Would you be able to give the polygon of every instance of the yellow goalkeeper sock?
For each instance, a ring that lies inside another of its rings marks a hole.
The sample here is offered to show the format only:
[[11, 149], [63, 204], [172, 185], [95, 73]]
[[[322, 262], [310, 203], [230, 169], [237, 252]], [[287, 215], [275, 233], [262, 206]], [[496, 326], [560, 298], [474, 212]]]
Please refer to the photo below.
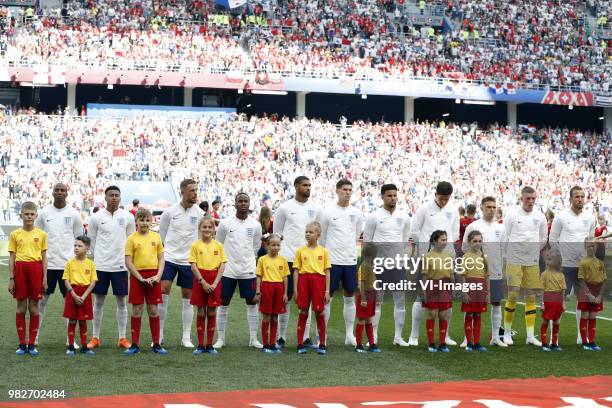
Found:
[[508, 298], [505, 305], [504, 318], [504, 330], [510, 331], [511, 329], [515, 311], [516, 309], [516, 305], [518, 294], [514, 292], [508, 292]]
[[534, 330], [536, 318], [536, 312], [535, 295], [525, 295], [525, 318], [527, 337], [529, 338], [534, 336]]

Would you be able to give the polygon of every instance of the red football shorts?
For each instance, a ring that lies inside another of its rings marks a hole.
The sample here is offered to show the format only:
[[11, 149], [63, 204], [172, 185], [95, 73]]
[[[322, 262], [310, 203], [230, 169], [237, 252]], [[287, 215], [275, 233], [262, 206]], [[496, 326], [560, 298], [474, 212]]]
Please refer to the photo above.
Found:
[[442, 283], [451, 283], [450, 279], [443, 279], [439, 280], [432, 280], [434, 285], [428, 286], [425, 293], [426, 297], [426, 301], [423, 302], [423, 307], [427, 309], [434, 310], [446, 310], [452, 308], [452, 291], [441, 288]]
[[[140, 281], [130, 274], [129, 299], [129, 304], [138, 305], [144, 304], [146, 299], [146, 304], [162, 304], [162, 298], [161, 285], [159, 282], [154, 284], [153, 286]], [[152, 269], [150, 270], [139, 270], [140, 275], [145, 279], [153, 277], [158, 273], [158, 270]]]
[[544, 310], [542, 313], [542, 318], [546, 320], [555, 321], [560, 319], [564, 311], [563, 305], [562, 301], [544, 301]]
[[357, 291], [356, 302], [356, 318], [364, 320], [374, 317], [375, 313], [376, 301], [376, 291], [372, 290], [366, 292], [366, 300], [367, 304], [365, 307], [361, 305], [361, 291]]
[[280, 282], [267, 282], [263, 281], [261, 284], [261, 295], [259, 309], [261, 313], [268, 314], [280, 314], [285, 313], [286, 309], [283, 301], [284, 283]]
[[299, 309], [304, 310], [309, 309], [312, 303], [312, 309], [316, 312], [324, 310], [325, 303], [324, 299], [325, 295], [326, 280], [326, 276], [314, 273], [309, 273], [305, 274], [300, 274], [298, 280], [298, 295], [297, 304]]
[[23, 300], [28, 299], [37, 301], [42, 299], [43, 289], [42, 285], [43, 277], [43, 266], [42, 261], [27, 262], [17, 261], [15, 264], [14, 274], [15, 284], [15, 290], [13, 297], [18, 300]]
[[603, 310], [603, 303], [580, 302], [579, 303], [578, 301], [577, 309], [581, 311], [595, 312], [599, 312]]
[[[71, 293], [67, 293], [66, 296], [63, 317], [73, 320], [93, 320], [93, 309], [91, 292], [81, 305], [77, 305], [74, 300]], [[75, 294], [82, 297], [88, 286], [78, 285], [72, 285]]]
[[[200, 307], [217, 307], [221, 305], [221, 284], [220, 282], [212, 293], [205, 292], [202, 286], [194, 276], [194, 281], [191, 295], [190, 304]], [[201, 275], [205, 282], [209, 284], [213, 284], [219, 270], [207, 270], [199, 269]]]
[[481, 290], [477, 289], [467, 291], [470, 299], [469, 303], [462, 303], [461, 307], [461, 311], [467, 313], [483, 313], [487, 311], [487, 280], [483, 278], [466, 278], [466, 283], [479, 285], [483, 288]]

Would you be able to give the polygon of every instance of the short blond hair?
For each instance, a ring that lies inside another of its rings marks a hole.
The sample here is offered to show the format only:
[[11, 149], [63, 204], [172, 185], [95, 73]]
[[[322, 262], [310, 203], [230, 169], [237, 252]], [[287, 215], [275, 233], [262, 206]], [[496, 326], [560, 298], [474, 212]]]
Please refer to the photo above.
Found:
[[322, 229], [322, 228], [321, 224], [317, 221], [312, 221], [307, 224], [306, 225], [305, 229], [307, 229], [311, 227], [315, 228], [320, 234]]
[[208, 222], [212, 225], [213, 229], [215, 228], [216, 224], [215, 225], [215, 220], [210, 216], [205, 216], [199, 221], [198, 226], [198, 230], [200, 229], [202, 225], [206, 222]]
[[27, 201], [23, 203], [21, 207], [21, 212], [23, 212], [25, 210], [32, 210], [36, 212], [37, 211], [37, 207], [35, 203], [31, 201]]

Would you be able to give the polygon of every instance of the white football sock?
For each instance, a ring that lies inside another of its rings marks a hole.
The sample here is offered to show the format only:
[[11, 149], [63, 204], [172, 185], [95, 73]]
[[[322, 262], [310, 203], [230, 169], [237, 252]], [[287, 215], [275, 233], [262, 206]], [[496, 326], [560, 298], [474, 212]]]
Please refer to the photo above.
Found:
[[356, 314], [356, 310], [355, 297], [353, 296], [348, 297], [344, 296], [344, 300], [343, 315], [345, 323], [346, 337], [350, 337], [354, 336], [354, 323]]
[[163, 294], [162, 295], [162, 304], [158, 305], [158, 312], [160, 320], [160, 341], [164, 339], [164, 331], [165, 323], [167, 316], [167, 311], [169, 299], [169, 295]]
[[127, 300], [127, 296], [117, 296], [116, 299], [117, 300], [116, 317], [118, 325], [118, 332], [119, 338], [126, 338], [127, 324], [128, 317]]
[[577, 338], [580, 338], [581, 340], [580, 327], [581, 313], [582, 313], [578, 308], [578, 303], [576, 303], [576, 311], [575, 309], [576, 314], [576, 318], [577, 334]]
[[219, 306], [217, 309], [216, 327], [217, 335], [217, 340], [225, 341], [225, 332], [228, 318], [229, 308], [228, 306]]
[[40, 301], [39, 302], [39, 325], [37, 334], [36, 338], [36, 342], [38, 345], [38, 340], [40, 335], [43, 321], [44, 317], [45, 311], [49, 297], [48, 295], [44, 295]]
[[414, 301], [412, 308], [412, 322], [410, 338], [418, 339], [420, 334], [420, 326], [423, 315], [422, 301], [418, 300]]
[[376, 304], [375, 309], [375, 314], [372, 320], [373, 327], [373, 331], [375, 342], [378, 343], [378, 329], [380, 321], [382, 304]]
[[190, 339], [191, 337], [192, 325], [194, 312], [193, 307], [190, 303], [190, 299], [182, 299], [182, 319], [183, 335], [183, 339]]
[[324, 314], [326, 326], [327, 327], [331, 312], [331, 298], [329, 303], [324, 306]]
[[405, 292], [393, 292], [394, 308], [395, 333], [394, 338], [398, 339], [402, 338], [402, 333], [405, 321], [405, 316], [406, 312], [405, 307]]
[[308, 312], [308, 317], [305, 326], [305, 328], [303, 340], [304, 341], [309, 338], [310, 338], [311, 322], [312, 309], [309, 309]]
[[100, 332], [103, 316], [103, 308], [105, 300], [106, 295], [94, 295], [93, 314], [93, 331], [92, 335], [96, 338], [100, 339]]
[[247, 305], [247, 319], [249, 328], [250, 340], [257, 339], [257, 334], [259, 323], [259, 318], [258, 305], [257, 304], [253, 305]]
[[499, 333], [501, 325], [502, 319], [502, 310], [501, 305], [493, 305], [492, 308], [491, 316], [492, 334], [492, 338], [497, 339], [499, 339]]
[[283, 339], [286, 340], [287, 338], [287, 329], [290, 316], [291, 302], [288, 302], [286, 306], [286, 312], [282, 314], [279, 314], [278, 319], [279, 328], [278, 337]]

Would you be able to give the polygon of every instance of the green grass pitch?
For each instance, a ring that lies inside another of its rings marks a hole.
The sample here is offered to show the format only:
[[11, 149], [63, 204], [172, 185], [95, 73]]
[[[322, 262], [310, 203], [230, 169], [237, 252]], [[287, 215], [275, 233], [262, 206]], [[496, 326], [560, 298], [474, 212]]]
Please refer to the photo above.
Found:
[[[544, 353], [532, 346], [526, 346], [522, 305], [518, 308], [514, 325], [518, 332], [514, 346], [507, 349], [490, 347], [488, 353], [468, 353], [454, 346], [449, 354], [429, 354], [425, 348], [425, 331], [423, 326], [419, 347], [401, 348], [392, 346], [393, 330], [393, 307], [391, 299], [384, 304], [379, 332], [382, 354], [356, 354], [351, 347], [344, 346], [344, 327], [341, 296], [333, 302], [329, 329], [328, 356], [319, 356], [312, 352], [303, 356], [295, 355], [296, 307], [292, 305], [288, 344], [282, 355], [266, 355], [249, 347], [245, 303], [235, 295], [231, 306], [226, 339], [228, 344], [218, 356], [193, 356], [189, 350], [180, 348], [181, 325], [179, 293], [176, 289], [171, 296], [169, 315], [165, 329], [167, 356], [154, 355], [145, 347], [140, 355], [126, 358], [116, 346], [117, 334], [114, 297], [109, 295], [105, 308], [101, 339], [102, 346], [94, 357], [81, 356], [69, 357], [65, 355], [66, 323], [62, 317], [63, 301], [58, 290], [49, 302], [41, 335], [40, 357], [15, 356], [17, 342], [14, 318], [15, 303], [7, 291], [7, 268], [5, 259], [0, 261], [0, 351], [3, 373], [0, 378], [0, 400], [8, 399], [8, 389], [65, 389], [67, 397], [77, 397], [142, 393], [175, 393], [287, 387], [315, 387], [349, 385], [367, 385], [476, 379], [529, 378], [553, 375], [580, 376], [610, 374], [609, 356], [612, 336], [612, 320], [598, 320], [598, 341], [605, 349], [600, 353], [583, 351], [576, 345], [575, 315], [567, 313], [562, 317], [560, 343], [564, 350], [560, 353]], [[463, 337], [462, 314], [456, 304], [451, 329], [451, 336], [459, 342]], [[148, 320], [144, 317], [141, 344], [148, 345], [150, 341]], [[490, 331], [490, 318], [488, 312], [483, 319], [483, 338], [488, 338]], [[409, 336], [411, 303], [407, 303], [405, 338]], [[612, 318], [611, 305], [608, 301], [602, 316]], [[536, 333], [541, 322], [538, 314]], [[574, 304], [568, 304], [568, 310], [574, 310]], [[196, 340], [194, 324], [192, 339]]]

